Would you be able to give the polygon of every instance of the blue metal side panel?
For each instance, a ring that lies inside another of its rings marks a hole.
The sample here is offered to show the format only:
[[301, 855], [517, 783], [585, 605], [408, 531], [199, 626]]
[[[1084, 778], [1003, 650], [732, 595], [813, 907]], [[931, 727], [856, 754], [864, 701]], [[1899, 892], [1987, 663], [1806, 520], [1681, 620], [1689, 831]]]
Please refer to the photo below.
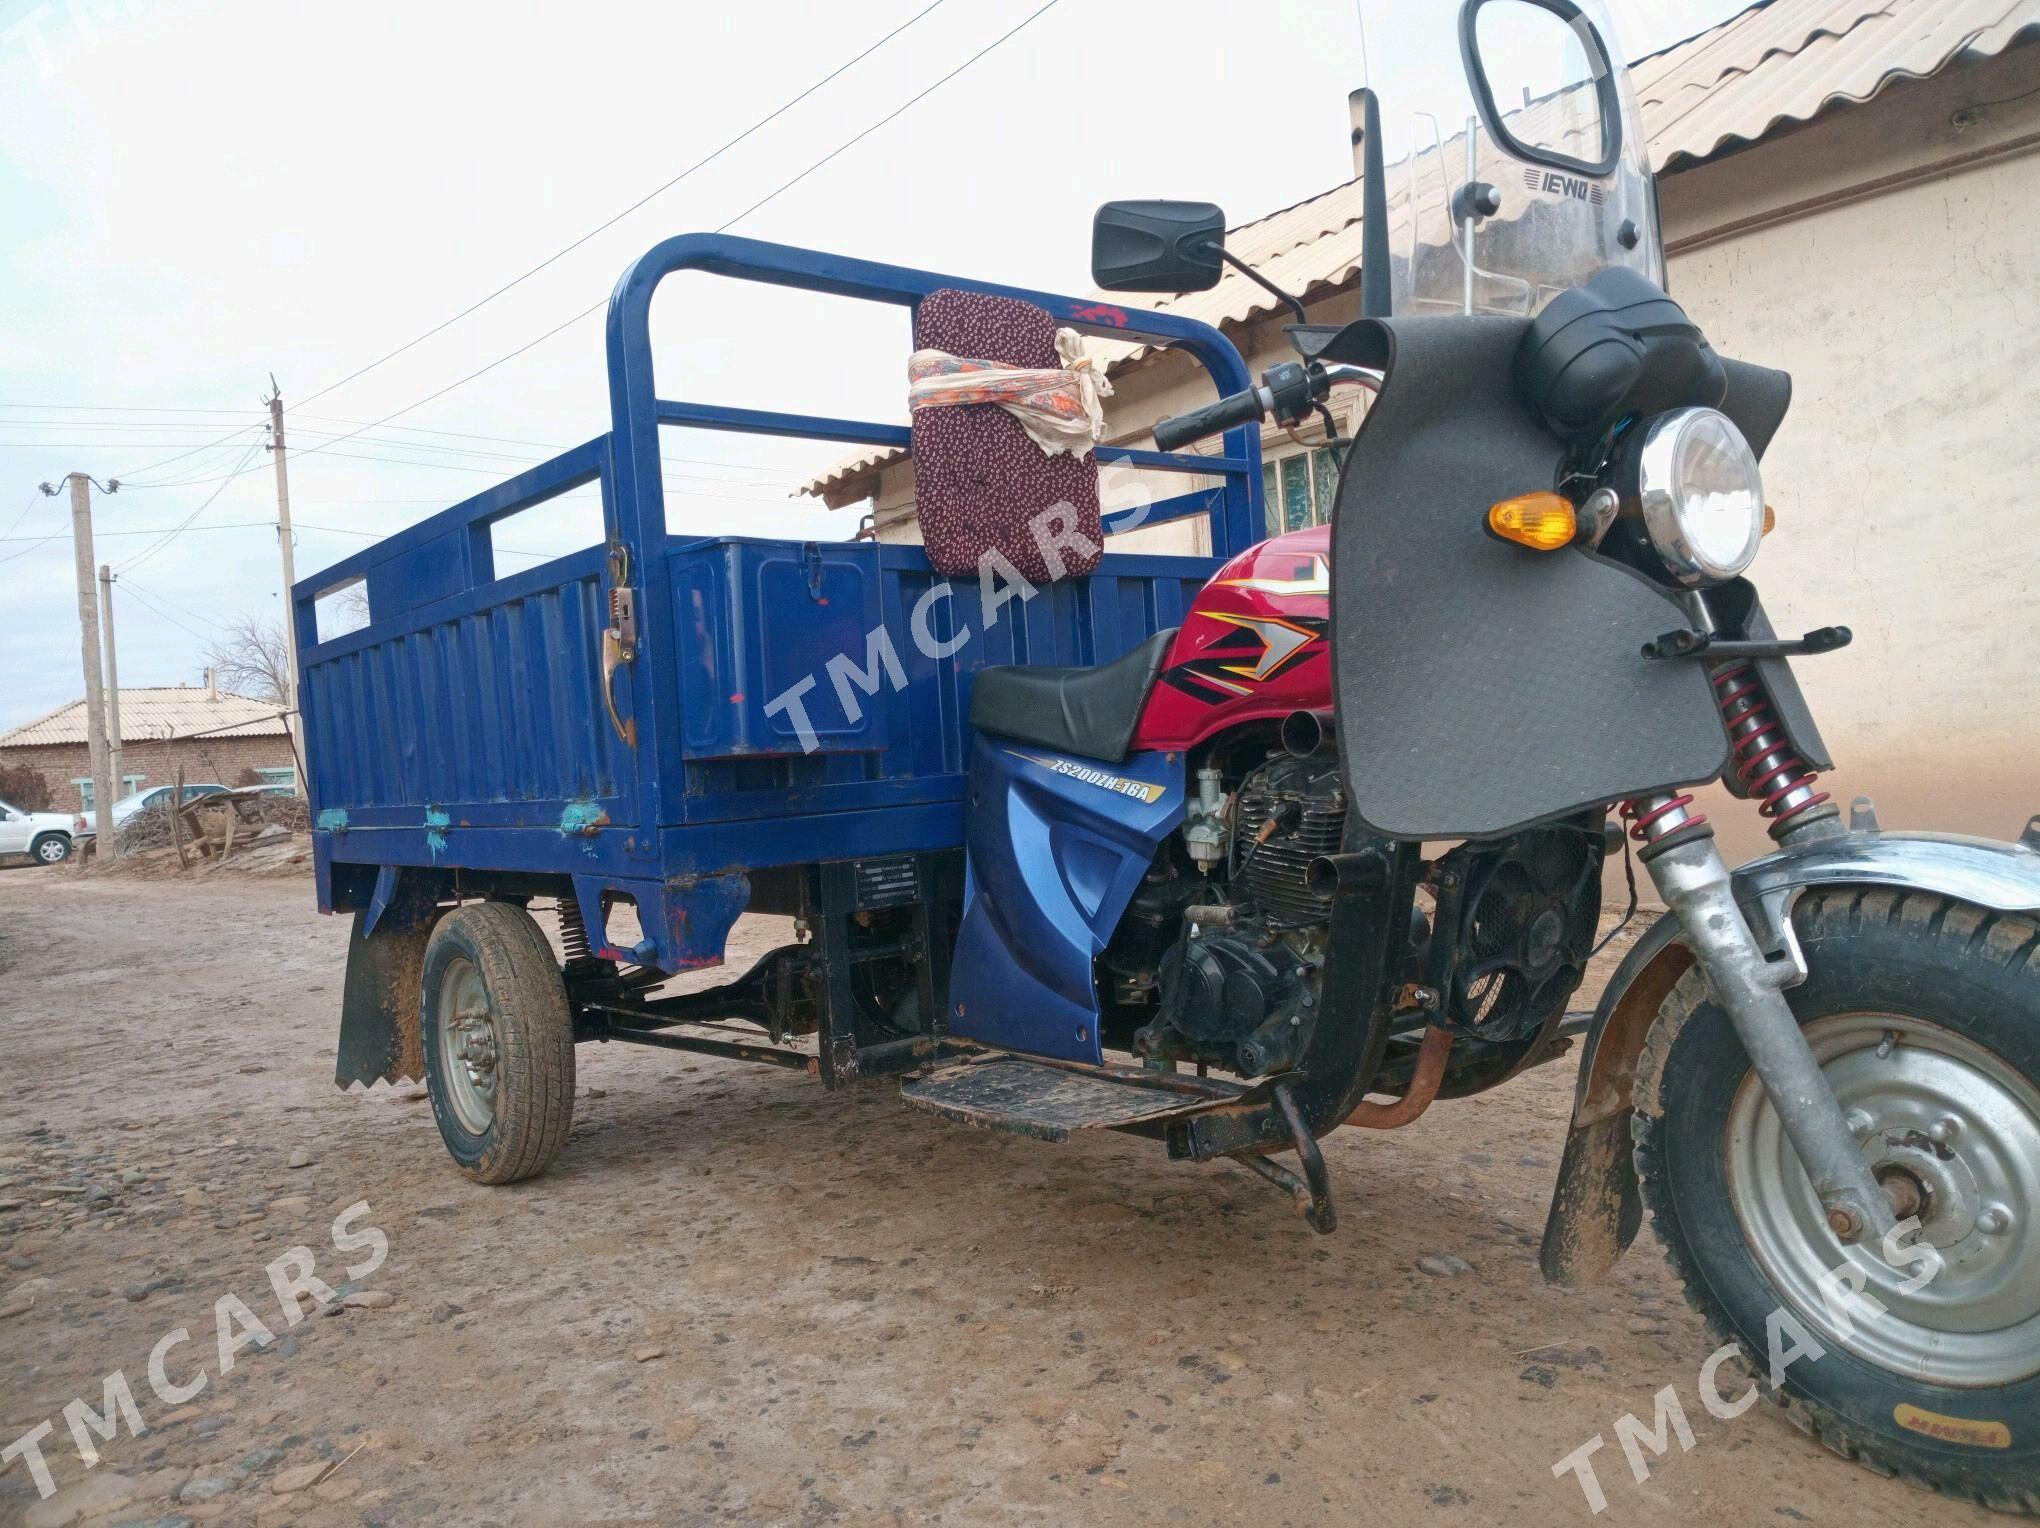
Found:
[[679, 647], [674, 656], [681, 702], [683, 752], [691, 759], [802, 751], [794, 708], [777, 702], [793, 689], [819, 751], [874, 751], [882, 745], [884, 713], [856, 688], [848, 691], [854, 706], [842, 705], [825, 667], [839, 656], [866, 670], [869, 635], [882, 625], [879, 547], [871, 542], [817, 543], [744, 538], [703, 541], [673, 551], [671, 559]]
[[[877, 809], [961, 803], [969, 751], [968, 705], [972, 678], [983, 667], [1018, 663], [1080, 665], [1110, 662], [1162, 628], [1175, 625], [1216, 565], [1208, 558], [1112, 554], [1092, 576], [1002, 598], [1003, 585], [987, 593], [973, 580], [938, 577], [919, 546], [866, 544], [849, 550], [876, 559], [878, 614], [906, 682], [902, 689], [884, 682], [875, 696], [849, 690], [871, 730], [865, 750], [835, 754], [826, 735], [818, 752], [803, 755], [783, 732], [776, 756], [689, 760], [678, 822], [702, 830], [672, 837], [668, 851], [685, 856], [668, 868], [688, 874], [714, 873], [735, 862], [755, 867], [835, 856], [723, 858], [728, 840], [713, 825], [798, 816], [810, 827], [805, 843], [843, 845], [846, 856], [899, 852]], [[765, 648], [804, 652], [805, 674], [817, 682], [804, 696], [810, 717], [822, 732], [850, 725], [825, 666], [830, 652], [809, 646], [796, 627], [782, 638], [769, 623], [788, 613], [782, 601], [765, 618]], [[764, 689], [766, 700], [804, 673], [800, 668], [780, 668], [768, 678], [756, 662], [720, 674], [748, 697]], [[711, 566], [710, 550], [746, 546], [806, 554], [798, 543], [692, 542], [672, 554], [675, 565]], [[675, 593], [683, 635], [692, 623], [692, 583], [676, 572]], [[867, 632], [845, 633], [840, 651], [865, 668]], [[759, 619], [758, 614], [710, 609], [704, 627]], [[773, 837], [754, 834], [745, 840], [757, 857], [777, 854]], [[699, 661], [684, 644], [676, 662], [691, 669]], [[790, 613], [805, 621], [805, 594]], [[945, 845], [961, 844], [960, 830]]]
[[353, 828], [424, 825], [428, 805], [450, 814], [449, 844], [478, 817], [557, 829], [564, 803], [603, 800], [611, 822], [628, 815], [620, 784], [628, 779], [629, 756], [609, 726], [600, 695], [600, 574], [587, 558], [554, 564], [555, 577], [479, 611], [446, 615], [409, 630], [369, 630], [305, 654], [303, 681], [310, 718], [306, 739], [317, 809], [344, 809]]
[[1181, 756], [1148, 752], [1111, 767], [1026, 745], [980, 737], [973, 755], [965, 908], [952, 966], [951, 1032], [999, 1048], [1095, 1064], [1102, 1060], [1093, 966], [1166, 836], [1182, 822], [1185, 806]]

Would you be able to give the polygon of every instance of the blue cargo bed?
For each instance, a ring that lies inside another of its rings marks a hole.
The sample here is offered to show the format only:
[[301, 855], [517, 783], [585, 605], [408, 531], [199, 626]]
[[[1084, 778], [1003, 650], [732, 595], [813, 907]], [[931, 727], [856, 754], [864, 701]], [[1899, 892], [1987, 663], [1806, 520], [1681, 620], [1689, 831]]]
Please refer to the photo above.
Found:
[[[292, 591], [320, 907], [380, 912], [406, 866], [477, 878], [517, 876], [579, 902], [600, 952], [673, 971], [715, 962], [759, 871], [960, 847], [971, 675], [992, 664], [1102, 664], [1175, 623], [1217, 563], [1211, 558], [1108, 553], [1095, 573], [988, 603], [974, 580], [938, 578], [918, 545], [669, 536], [657, 439], [661, 424], [910, 448], [908, 428], [661, 400], [656, 394], [645, 318], [662, 277], [684, 268], [911, 307], [925, 293], [952, 286], [1025, 298], [1076, 329], [1182, 347], [1203, 364], [1221, 393], [1249, 384], [1241, 357], [1217, 330], [1192, 321], [722, 236], [686, 235], [659, 245], [627, 271], [610, 303], [608, 342], [613, 430], [317, 573]], [[1220, 484], [1148, 507], [1141, 523], [1203, 515], [1220, 559], [1260, 539], [1259, 430], [1232, 430], [1217, 457], [1100, 448], [1100, 461], [1217, 478]], [[499, 578], [490, 527], [511, 514], [592, 483], [600, 486], [606, 542]], [[315, 602], [357, 582], [366, 587], [369, 625], [321, 643]], [[605, 688], [603, 646], [622, 589], [636, 629], [635, 652]], [[601, 929], [607, 901], [635, 901], [644, 942], [610, 950]]]

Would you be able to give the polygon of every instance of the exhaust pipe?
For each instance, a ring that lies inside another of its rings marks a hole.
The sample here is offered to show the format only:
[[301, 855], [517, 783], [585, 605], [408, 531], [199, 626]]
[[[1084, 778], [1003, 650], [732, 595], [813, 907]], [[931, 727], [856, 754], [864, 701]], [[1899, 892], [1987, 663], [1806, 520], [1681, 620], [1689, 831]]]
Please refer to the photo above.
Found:
[[1332, 713], [1299, 710], [1289, 714], [1281, 724], [1279, 740], [1286, 753], [1295, 758], [1306, 759], [1330, 749], [1336, 741]]
[[1379, 891], [1387, 882], [1387, 865], [1378, 853], [1361, 852], [1324, 855], [1313, 859], [1306, 870], [1305, 882], [1307, 890], [1314, 896], [1328, 899], [1343, 885], [1361, 892]]

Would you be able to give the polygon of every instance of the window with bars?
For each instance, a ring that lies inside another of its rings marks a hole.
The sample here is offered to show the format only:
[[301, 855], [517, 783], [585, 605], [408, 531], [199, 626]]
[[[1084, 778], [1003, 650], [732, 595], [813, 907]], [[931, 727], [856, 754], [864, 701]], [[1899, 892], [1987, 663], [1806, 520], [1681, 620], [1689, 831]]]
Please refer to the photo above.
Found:
[[1337, 484], [1339, 467], [1333, 450], [1320, 448], [1263, 463], [1263, 481], [1269, 535], [1276, 535], [1329, 521]]

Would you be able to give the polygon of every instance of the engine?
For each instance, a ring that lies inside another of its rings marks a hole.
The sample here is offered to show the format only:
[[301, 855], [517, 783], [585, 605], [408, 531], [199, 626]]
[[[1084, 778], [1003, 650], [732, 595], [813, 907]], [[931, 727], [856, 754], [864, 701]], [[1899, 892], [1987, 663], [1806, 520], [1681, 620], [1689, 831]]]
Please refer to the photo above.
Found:
[[[1254, 763], [1227, 797], [1217, 767], [1202, 768], [1179, 850], [1158, 859], [1105, 959], [1124, 1013], [1136, 1016], [1131, 1049], [1146, 1058], [1220, 1068], [1249, 1078], [1296, 1067], [1318, 1016], [1332, 905], [1330, 892], [1310, 879], [1313, 862], [1341, 851], [1348, 807], [1336, 754], [1327, 746], [1291, 749]], [[1511, 1046], [1539, 1033], [1579, 984], [1597, 925], [1603, 844], [1599, 814], [1527, 830], [1500, 841], [1461, 844], [1427, 866], [1398, 987], [1408, 996], [1411, 1024], [1439, 1024], [1473, 1041]]]
[[[1220, 853], [1226, 874], [1193, 882], [1181, 905], [1181, 934], [1159, 960], [1159, 1015], [1137, 1032], [1133, 1048], [1150, 1057], [1221, 1067], [1243, 1076], [1265, 1075], [1292, 1067], [1302, 1050], [1318, 1000], [1329, 899], [1309, 886], [1312, 861], [1338, 851], [1347, 809], [1334, 755], [1321, 753], [1304, 758], [1277, 756], [1248, 772], [1231, 799]], [[1204, 835], [1192, 841], [1192, 858], [1205, 860], [1213, 812], [1193, 825]]]

